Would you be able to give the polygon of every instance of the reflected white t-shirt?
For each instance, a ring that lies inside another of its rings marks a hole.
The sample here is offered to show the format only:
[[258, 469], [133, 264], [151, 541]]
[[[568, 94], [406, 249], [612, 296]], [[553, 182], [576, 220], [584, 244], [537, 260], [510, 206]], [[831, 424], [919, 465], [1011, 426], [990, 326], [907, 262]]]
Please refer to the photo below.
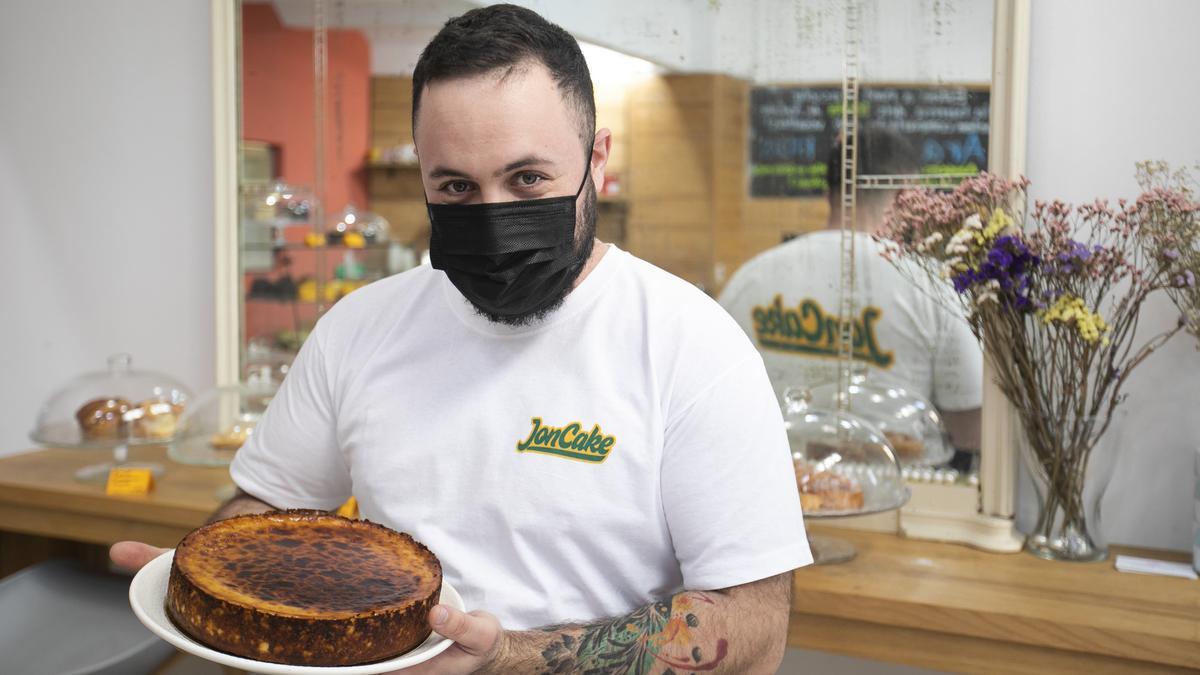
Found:
[[689, 284], [612, 246], [595, 268], [544, 323], [522, 329], [496, 325], [480, 317], [441, 272], [425, 265], [370, 285], [342, 299], [317, 325], [250, 440], [236, 456], [230, 471], [239, 488], [277, 507], [332, 509], [354, 494], [364, 517], [411, 534], [441, 558], [446, 579], [462, 593], [468, 607], [490, 610], [512, 629], [617, 615], [681, 589], [718, 589], [762, 579], [811, 563], [784, 426], [760, 357], [741, 330], [716, 303]]
[[[947, 308], [953, 304], [934, 299], [933, 294], [948, 292], [916, 275], [904, 275], [880, 255], [883, 248], [867, 234], [855, 233], [856, 274], [854, 359], [877, 374], [923, 396], [944, 412], [966, 410], [981, 407], [983, 358], [979, 344], [961, 315]], [[720, 294], [720, 304], [733, 316], [760, 349], [776, 394], [789, 387], [809, 387], [835, 379], [839, 324], [841, 231], [827, 230], [805, 234], [766, 251], [744, 264]]]

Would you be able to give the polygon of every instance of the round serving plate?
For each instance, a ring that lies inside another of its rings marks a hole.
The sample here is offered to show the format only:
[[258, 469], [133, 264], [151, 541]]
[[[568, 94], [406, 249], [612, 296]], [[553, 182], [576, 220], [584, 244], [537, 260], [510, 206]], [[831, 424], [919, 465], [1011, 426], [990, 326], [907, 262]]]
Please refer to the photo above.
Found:
[[[196, 641], [177, 628], [168, 616], [165, 605], [167, 587], [174, 549], [149, 562], [136, 574], [130, 586], [129, 597], [134, 614], [151, 632], [180, 650], [210, 661], [249, 672], [270, 675], [370, 675], [389, 672], [413, 666], [431, 659], [451, 646], [452, 641], [434, 633], [418, 646], [402, 655], [384, 661], [350, 666], [297, 666], [266, 662], [236, 656], [212, 649]], [[441, 603], [465, 611], [463, 600], [457, 591], [443, 579], [440, 599]]]

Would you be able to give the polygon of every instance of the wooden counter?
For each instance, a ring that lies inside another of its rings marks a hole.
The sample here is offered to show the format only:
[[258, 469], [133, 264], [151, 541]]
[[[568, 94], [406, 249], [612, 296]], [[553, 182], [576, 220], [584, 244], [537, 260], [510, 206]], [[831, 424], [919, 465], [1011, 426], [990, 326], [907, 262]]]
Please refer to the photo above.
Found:
[[[1044, 561], [1026, 553], [1006, 554], [985, 553], [957, 545], [914, 541], [890, 535], [813, 527], [815, 531], [853, 541], [859, 553], [855, 559], [845, 564], [804, 568], [795, 575], [789, 645], [955, 672], [1086, 673], [1122, 673], [1188, 672], [1200, 668], [1200, 582], [1183, 579], [1118, 573], [1111, 560], [1099, 563], [1067, 563]], [[1184, 561], [1180, 554], [1115, 547], [1114, 552]]]
[[0, 530], [104, 545], [124, 539], [138, 540], [161, 546], [174, 546], [187, 532], [204, 523], [220, 503], [218, 491], [232, 485], [227, 469], [186, 466], [168, 461], [163, 447], [130, 448], [130, 460], [163, 462], [167, 470], [156, 482], [154, 490], [146, 497], [108, 497], [102, 485], [84, 484], [73, 479], [74, 472], [81, 467], [111, 459], [111, 452], [104, 450], [50, 449], [0, 458]]
[[[1002, 555], [980, 552], [962, 546], [913, 541], [890, 535], [824, 528], [821, 533], [853, 541], [859, 556], [847, 564], [806, 568], [796, 573], [789, 645], [956, 672], [1088, 673], [1181, 672], [1200, 668], [1200, 581], [1117, 573], [1110, 562], [1090, 564], [1051, 563], [1023, 553]], [[99, 544], [133, 538], [170, 547], [191, 529], [203, 523], [219, 503], [218, 491], [230, 485], [226, 470], [170, 464], [151, 495], [143, 498], [107, 498], [101, 486], [80, 484], [72, 478], [75, 469], [104, 459], [103, 451], [45, 450], [0, 459], [0, 531]], [[131, 450], [131, 459], [166, 461], [161, 447]], [[1183, 560], [1183, 555], [1119, 549], [1123, 552]]]

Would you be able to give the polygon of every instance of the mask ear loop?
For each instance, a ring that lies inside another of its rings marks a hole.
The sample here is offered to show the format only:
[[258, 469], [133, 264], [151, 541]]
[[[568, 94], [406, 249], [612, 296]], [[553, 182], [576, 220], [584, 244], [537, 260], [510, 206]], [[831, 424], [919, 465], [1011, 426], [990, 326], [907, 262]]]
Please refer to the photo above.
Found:
[[575, 194], [575, 199], [577, 199], [581, 194], [584, 187], [585, 186], [590, 175], [590, 156], [591, 154], [590, 149], [585, 158], [585, 169], [584, 174], [578, 189]]

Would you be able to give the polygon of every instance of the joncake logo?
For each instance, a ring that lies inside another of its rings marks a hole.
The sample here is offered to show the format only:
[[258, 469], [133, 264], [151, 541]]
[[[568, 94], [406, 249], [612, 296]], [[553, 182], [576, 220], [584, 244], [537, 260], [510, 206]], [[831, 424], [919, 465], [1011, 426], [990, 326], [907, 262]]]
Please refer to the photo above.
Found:
[[518, 452], [532, 452], [558, 456], [591, 463], [601, 463], [609, 456], [616, 440], [614, 436], [604, 434], [597, 423], [589, 432], [583, 431], [583, 425], [578, 422], [574, 422], [562, 427], [545, 426], [538, 416], [531, 418], [532, 430], [526, 439], [517, 443], [516, 448]]
[[[818, 302], [812, 299], [804, 299], [796, 308], [784, 307], [781, 293], [777, 294], [770, 306], [755, 306], [751, 312], [757, 340], [762, 347], [783, 351], [835, 358], [838, 354], [838, 336], [840, 329], [840, 320], [838, 316], [826, 313]], [[868, 306], [862, 310], [861, 316], [853, 319], [852, 358], [888, 369], [894, 362], [894, 352], [882, 350], [877, 340], [876, 326], [882, 312], [878, 307]]]

